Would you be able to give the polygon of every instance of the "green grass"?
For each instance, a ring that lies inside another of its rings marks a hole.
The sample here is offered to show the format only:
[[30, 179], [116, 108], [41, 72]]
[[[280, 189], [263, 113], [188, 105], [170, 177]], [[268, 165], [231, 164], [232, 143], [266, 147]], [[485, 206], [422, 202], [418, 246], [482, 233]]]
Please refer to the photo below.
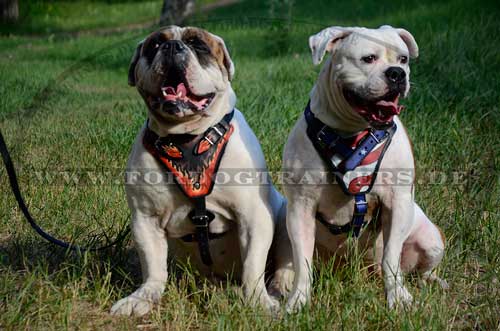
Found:
[[[201, 26], [224, 37], [231, 50], [236, 66], [235, 88], [239, 107], [261, 141], [270, 170], [279, 171], [283, 146], [291, 127], [303, 109], [320, 67], [312, 66], [306, 38], [327, 25], [358, 25], [375, 27], [384, 24], [404, 27], [414, 33], [421, 50], [421, 56], [412, 66], [413, 93], [405, 102], [407, 109], [402, 116], [414, 144], [418, 170], [417, 200], [447, 235], [447, 252], [438, 273], [449, 281], [451, 289], [445, 292], [434, 286], [420, 288], [409, 278], [409, 289], [420, 303], [412, 311], [394, 312], [386, 310], [381, 280], [368, 274], [357, 261], [335, 273], [328, 264], [317, 267], [312, 302], [301, 313], [273, 318], [242, 304], [237, 286], [217, 286], [201, 281], [193, 269], [173, 268], [162, 304], [145, 318], [113, 318], [107, 313], [113, 302], [129, 293], [141, 282], [137, 257], [130, 245], [123, 245], [110, 252], [80, 256], [66, 254], [42, 241], [25, 222], [9, 190], [4, 168], [0, 166], [0, 329], [187, 329], [345, 329], [368, 330], [384, 329], [425, 330], [463, 329], [486, 330], [499, 329], [500, 303], [500, 214], [500, 89], [500, 43], [499, 6], [493, 1], [393, 1], [382, 4], [372, 1], [274, 1], [247, 1], [192, 18], [191, 24]], [[51, 233], [85, 243], [93, 234], [117, 232], [129, 219], [120, 177], [132, 142], [147, 114], [137, 92], [127, 86], [127, 66], [135, 44], [149, 31], [139, 30], [103, 35], [90, 33], [79, 37], [57, 33], [130, 25], [156, 18], [160, 2], [75, 1], [36, 2], [18, 27], [2, 26], [0, 41], [0, 125], [9, 145], [22, 183], [23, 193], [35, 217]], [[83, 182], [77, 183], [47, 177], [45, 169], [54, 176], [64, 170], [79, 170]], [[433, 184], [432, 175], [438, 172], [450, 176], [443, 184]], [[97, 185], [84, 174], [88, 169], [99, 171]], [[452, 172], [459, 172], [464, 179], [453, 184]]]
[[35, 0], [33, 1], [20, 1], [20, 24], [3, 26], [0, 30], [3, 33], [16, 33], [33, 34], [37, 35], [41, 34], [63, 32], [75, 32], [81, 30], [93, 29], [127, 25], [132, 22], [137, 23], [142, 23], [155, 20], [159, 18], [158, 14], [161, 8], [161, 1], [98, 1], [87, 1], [79, 0], [73, 1]]

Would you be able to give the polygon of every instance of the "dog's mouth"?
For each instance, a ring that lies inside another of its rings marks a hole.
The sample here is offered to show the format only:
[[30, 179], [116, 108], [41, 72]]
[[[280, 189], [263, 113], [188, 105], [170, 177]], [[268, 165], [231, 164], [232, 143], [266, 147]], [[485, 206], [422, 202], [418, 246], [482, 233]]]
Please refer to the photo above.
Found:
[[353, 108], [359, 114], [372, 125], [376, 127], [385, 126], [392, 123], [394, 116], [400, 114], [404, 106], [399, 105], [400, 92], [396, 91], [390, 91], [380, 98], [367, 100], [350, 90], [344, 88], [344, 95], [346, 99]]
[[169, 114], [181, 117], [198, 113], [205, 111], [212, 102], [215, 96], [215, 93], [210, 93], [203, 95], [197, 95], [191, 91], [185, 77], [184, 73], [176, 69], [172, 69], [168, 73], [160, 88], [161, 93], [157, 100], [161, 104], [161, 109]]

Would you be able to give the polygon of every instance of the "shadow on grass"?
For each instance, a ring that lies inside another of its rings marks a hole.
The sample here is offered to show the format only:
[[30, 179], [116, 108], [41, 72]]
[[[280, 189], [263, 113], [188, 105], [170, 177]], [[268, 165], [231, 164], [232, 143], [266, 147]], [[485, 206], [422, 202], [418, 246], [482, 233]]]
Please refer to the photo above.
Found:
[[126, 245], [121, 245], [102, 252], [90, 253], [78, 253], [65, 250], [40, 240], [10, 238], [0, 243], [0, 268], [22, 273], [41, 273], [58, 281], [59, 285], [84, 277], [95, 280], [111, 272], [111, 285], [120, 287], [124, 285], [131, 288], [141, 283], [140, 264], [136, 250]]
[[[62, 286], [84, 278], [96, 284], [104, 281], [107, 275], [111, 275], [109, 284], [113, 289], [118, 290], [127, 295], [136, 289], [142, 282], [141, 268], [138, 253], [130, 244], [130, 240], [125, 240], [123, 244], [101, 252], [90, 252], [79, 253], [65, 250], [40, 240], [18, 239], [12, 237], [0, 242], [0, 270], [13, 272], [17, 274], [36, 275], [41, 278], [50, 278], [54, 285]], [[228, 273], [227, 278], [214, 276], [203, 276], [188, 262], [183, 263], [168, 259], [169, 278], [176, 284], [185, 283], [187, 278], [191, 286], [192, 293], [205, 288], [208, 282], [213, 286], [225, 288], [242, 285]], [[270, 273], [267, 277], [269, 281]]]

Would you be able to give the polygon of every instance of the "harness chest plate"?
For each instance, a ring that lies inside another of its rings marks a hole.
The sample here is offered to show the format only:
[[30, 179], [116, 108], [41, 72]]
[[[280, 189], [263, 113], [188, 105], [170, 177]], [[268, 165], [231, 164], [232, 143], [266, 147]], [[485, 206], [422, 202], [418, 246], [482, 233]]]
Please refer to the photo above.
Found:
[[147, 127], [143, 139], [143, 145], [174, 177], [178, 188], [194, 203], [194, 209], [189, 213], [189, 217], [196, 230], [194, 234], [186, 235], [182, 239], [187, 242], [197, 241], [201, 258], [205, 265], [211, 265], [212, 261], [209, 250], [209, 240], [218, 238], [223, 235], [209, 233], [208, 229], [210, 222], [214, 219], [214, 215], [206, 209], [206, 196], [210, 194], [214, 186], [217, 173], [225, 148], [234, 129], [230, 122], [234, 115], [234, 110], [225, 116], [220, 122], [206, 130], [203, 134], [197, 135], [182, 134], [178, 135], [169, 135], [165, 137], [160, 137]]
[[357, 238], [361, 229], [368, 224], [365, 220], [367, 209], [366, 194], [370, 192], [375, 182], [379, 168], [385, 152], [389, 146], [397, 127], [394, 122], [388, 129], [377, 130], [370, 128], [352, 136], [345, 137], [326, 125], [314, 116], [308, 103], [304, 113], [307, 124], [307, 134], [321, 158], [326, 162], [329, 168], [334, 175], [338, 184], [346, 195], [354, 196], [355, 203], [353, 217], [350, 223], [343, 226], [337, 226], [327, 223], [319, 214], [316, 218], [334, 234], [352, 232]]

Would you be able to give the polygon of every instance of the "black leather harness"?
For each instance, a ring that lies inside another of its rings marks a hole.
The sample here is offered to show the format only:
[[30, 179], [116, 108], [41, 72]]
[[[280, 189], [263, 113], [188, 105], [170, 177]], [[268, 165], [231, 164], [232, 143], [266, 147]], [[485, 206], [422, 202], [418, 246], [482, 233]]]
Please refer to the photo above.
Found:
[[195, 227], [195, 233], [186, 235], [181, 238], [184, 242], [197, 242], [201, 258], [204, 264], [208, 266], [213, 264], [209, 248], [209, 241], [221, 237], [226, 233], [209, 233], [209, 224], [214, 220], [214, 214], [206, 208], [206, 197], [212, 192], [216, 175], [229, 138], [233, 131], [233, 127], [230, 123], [234, 115], [234, 110], [229, 113], [218, 123], [199, 135], [180, 134], [160, 137], [147, 127], [143, 139], [144, 146], [167, 170], [173, 174], [177, 185], [180, 189], [193, 203], [194, 207], [188, 216]]

